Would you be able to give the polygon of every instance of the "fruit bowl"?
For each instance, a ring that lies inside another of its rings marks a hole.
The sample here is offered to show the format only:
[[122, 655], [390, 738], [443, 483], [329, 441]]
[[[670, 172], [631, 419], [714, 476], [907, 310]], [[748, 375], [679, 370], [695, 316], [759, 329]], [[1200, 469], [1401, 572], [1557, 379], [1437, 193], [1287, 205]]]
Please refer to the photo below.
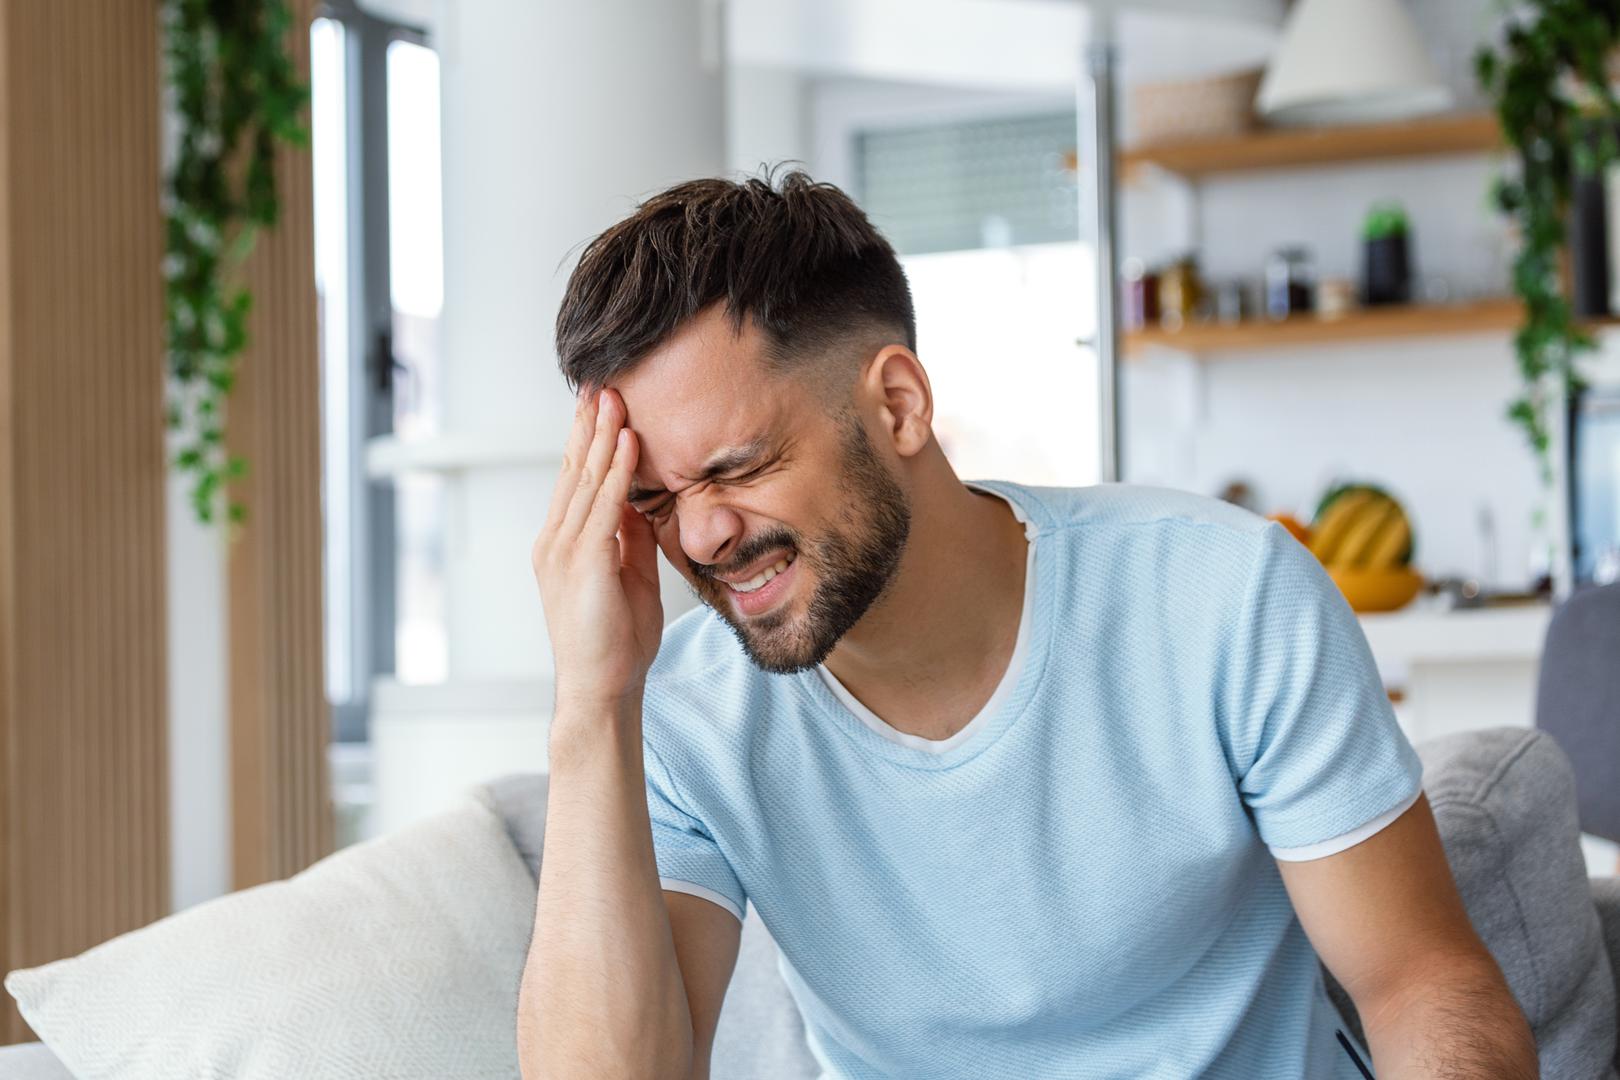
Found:
[[1424, 583], [1422, 575], [1405, 566], [1375, 569], [1329, 566], [1328, 572], [1355, 612], [1362, 613], [1395, 611], [1416, 598]]

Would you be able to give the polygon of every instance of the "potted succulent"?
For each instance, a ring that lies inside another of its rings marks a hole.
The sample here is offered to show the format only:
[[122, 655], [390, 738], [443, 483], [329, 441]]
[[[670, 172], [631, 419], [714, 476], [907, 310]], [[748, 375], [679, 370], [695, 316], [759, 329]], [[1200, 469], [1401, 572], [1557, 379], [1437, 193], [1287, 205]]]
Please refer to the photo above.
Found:
[[1382, 202], [1374, 205], [1369, 211], [1362, 228], [1363, 248], [1362, 301], [1368, 305], [1408, 303], [1412, 295], [1412, 278], [1408, 221], [1405, 211], [1397, 202]]

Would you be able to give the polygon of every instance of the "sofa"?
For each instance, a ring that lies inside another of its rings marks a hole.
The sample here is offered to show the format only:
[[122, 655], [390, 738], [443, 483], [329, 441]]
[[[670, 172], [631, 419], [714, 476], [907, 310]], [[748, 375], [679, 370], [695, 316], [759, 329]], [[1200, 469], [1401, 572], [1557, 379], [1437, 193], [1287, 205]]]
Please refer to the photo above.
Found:
[[[1536, 1035], [1543, 1076], [1553, 1080], [1620, 1080], [1620, 878], [1589, 878], [1580, 852], [1574, 783], [1569, 760], [1549, 735], [1533, 729], [1501, 728], [1449, 736], [1418, 745], [1426, 789], [1454, 875], [1474, 924], [1499, 962]], [[778, 969], [776, 946], [751, 908], [745, 921], [738, 964], [724, 1003], [713, 1059], [713, 1080], [812, 1080], [819, 1075], [798, 1014]], [[474, 797], [504, 822], [506, 836], [533, 876], [539, 870], [547, 784], [541, 775], [518, 773], [476, 788]], [[0, 1049], [0, 1080], [63, 1080], [71, 1074], [42, 1043]], [[1324, 971], [1329, 990], [1351, 1029], [1361, 1034], [1352, 1004]], [[178, 1071], [175, 1076], [230, 1074]]]

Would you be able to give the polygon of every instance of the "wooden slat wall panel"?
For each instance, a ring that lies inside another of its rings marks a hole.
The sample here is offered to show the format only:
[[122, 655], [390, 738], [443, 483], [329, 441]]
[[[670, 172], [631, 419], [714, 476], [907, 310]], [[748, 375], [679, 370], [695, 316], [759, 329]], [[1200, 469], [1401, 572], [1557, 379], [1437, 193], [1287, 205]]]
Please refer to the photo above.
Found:
[[[233, 446], [249, 460], [249, 475], [239, 488], [248, 513], [248, 523], [231, 549], [229, 574], [232, 737], [233, 883], [245, 887], [292, 874], [332, 850], [333, 816], [325, 761], [331, 726], [324, 685], [319, 379], [311, 159], [307, 150], [282, 149], [277, 171], [282, 217], [276, 230], [260, 237], [247, 277], [255, 301], [250, 323], [252, 343], [230, 403], [228, 428]], [[307, 77], [312, 0], [294, 0], [295, 28], [289, 43], [301, 73]]]
[[[7, 0], [0, 4], [0, 971], [74, 954], [167, 913], [169, 901], [162, 311], [157, 0]], [[7, 996], [0, 1007], [0, 1043], [31, 1037]]]

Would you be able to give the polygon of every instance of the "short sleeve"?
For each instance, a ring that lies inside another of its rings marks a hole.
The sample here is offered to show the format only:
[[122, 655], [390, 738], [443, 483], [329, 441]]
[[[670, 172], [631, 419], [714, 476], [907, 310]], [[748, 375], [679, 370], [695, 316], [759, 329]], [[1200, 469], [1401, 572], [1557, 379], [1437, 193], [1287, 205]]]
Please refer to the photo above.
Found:
[[1358, 620], [1320, 563], [1280, 525], [1266, 526], [1229, 657], [1225, 734], [1240, 793], [1262, 840], [1282, 858], [1288, 849], [1333, 853], [1335, 838], [1363, 838], [1414, 801], [1421, 790], [1422, 763], [1398, 725]]
[[662, 889], [700, 896], [726, 909], [742, 921], [746, 895], [729, 862], [703, 822], [683, 808], [675, 791], [671, 776], [654, 750], [647, 744], [644, 756], [647, 800], [656, 861]]

